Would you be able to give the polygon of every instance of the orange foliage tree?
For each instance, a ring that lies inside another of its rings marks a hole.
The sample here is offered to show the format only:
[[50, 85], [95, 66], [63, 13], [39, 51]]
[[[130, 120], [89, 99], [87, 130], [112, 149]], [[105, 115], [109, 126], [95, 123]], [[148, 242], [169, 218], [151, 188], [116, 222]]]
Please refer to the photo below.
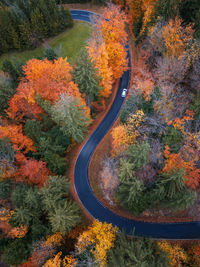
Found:
[[19, 157], [17, 157], [19, 165], [19, 167], [17, 171], [15, 176], [15, 180], [19, 182], [26, 182], [26, 183], [34, 185], [38, 185], [39, 187], [44, 186], [45, 181], [47, 180], [49, 175], [51, 174], [47, 167], [46, 168], [46, 163], [42, 161], [38, 161], [34, 159], [26, 159], [24, 156], [23, 160], [20, 160], [19, 162]]
[[124, 125], [121, 124], [113, 128], [111, 134], [113, 139], [112, 144], [112, 155], [114, 156], [118, 154], [119, 154], [126, 149], [127, 145], [133, 144], [136, 140], [136, 138], [140, 135], [138, 131], [138, 128], [144, 120], [144, 114], [142, 110], [137, 110], [135, 114], [131, 114], [128, 118], [127, 121], [128, 122]]
[[197, 242], [197, 243], [193, 245], [188, 249], [188, 253], [190, 258], [190, 260], [192, 263], [196, 263], [198, 267], [200, 266], [200, 242]]
[[84, 251], [89, 245], [93, 244], [95, 245], [95, 249], [91, 251], [97, 261], [98, 263], [99, 261], [100, 266], [105, 266], [106, 264], [106, 259], [107, 261], [106, 255], [107, 251], [113, 246], [114, 241], [116, 237], [116, 233], [118, 229], [116, 226], [114, 227], [110, 224], [100, 222], [97, 220], [95, 220], [92, 225], [88, 227], [88, 230], [84, 231], [78, 238], [78, 240], [76, 246], [77, 252], [80, 253]]
[[90, 55], [93, 61], [95, 60], [95, 64], [98, 70], [99, 70], [99, 74], [102, 78], [100, 82], [101, 87], [102, 85], [103, 90], [100, 91], [99, 95], [103, 97], [108, 97], [111, 93], [113, 81], [113, 73], [111, 67], [109, 67], [109, 56], [107, 51], [106, 50], [106, 46], [103, 40], [99, 42], [98, 43], [94, 36], [91, 38], [88, 49]]
[[22, 125], [10, 125], [8, 124], [4, 126], [0, 126], [0, 138], [9, 138], [9, 139], [11, 142], [14, 150], [17, 151], [22, 151], [26, 154], [29, 150], [34, 152], [35, 150], [34, 145], [32, 140], [23, 134]]
[[16, 94], [11, 99], [9, 103], [9, 107], [7, 112], [10, 118], [15, 119], [22, 120], [24, 115], [30, 118], [38, 118], [43, 111], [37, 104], [35, 97], [39, 94], [43, 100], [47, 100], [53, 103], [57, 100], [61, 94], [68, 94], [78, 98], [81, 104], [86, 104], [80, 93], [76, 84], [72, 80], [72, 76], [71, 74], [72, 68], [67, 61], [67, 57], [66, 59], [60, 58], [53, 62], [46, 59], [44, 60], [33, 59], [28, 61], [27, 64], [23, 68], [25, 76], [21, 81], [18, 86]]
[[124, 46], [127, 42], [127, 34], [125, 30], [125, 26], [126, 18], [125, 13], [120, 10], [120, 8], [112, 4], [108, 4], [110, 5], [105, 9], [103, 14], [99, 17], [95, 19], [94, 29], [93, 34], [88, 46], [88, 51], [90, 56], [95, 62], [96, 66], [99, 70], [99, 73], [102, 78], [101, 85], [104, 89], [100, 91], [100, 95], [104, 97], [108, 97], [111, 92], [112, 86], [114, 79], [120, 78], [125, 70], [127, 70], [128, 63], [126, 50]]
[[63, 243], [64, 243], [64, 239], [61, 233], [57, 232], [56, 233], [50, 236], [47, 236], [45, 243], [45, 245], [50, 246], [52, 245], [59, 246]]
[[194, 30], [193, 30], [191, 25], [183, 26], [183, 22], [180, 18], [176, 17], [174, 20], [172, 19], [165, 25], [163, 26], [159, 23], [152, 27], [151, 26], [150, 32], [151, 42], [153, 46], [158, 48], [158, 50], [168, 57], [173, 57], [178, 58], [184, 55], [187, 49], [190, 48], [190, 45], [193, 38]]
[[176, 245], [171, 245], [171, 244], [165, 241], [166, 242], [158, 242], [158, 246], [159, 245], [161, 249], [169, 254], [170, 265], [173, 266], [179, 267], [183, 266], [183, 265], [187, 260], [187, 256], [183, 249], [179, 246], [175, 244]]
[[26, 226], [22, 226], [22, 225], [19, 227], [12, 227], [9, 223], [9, 219], [10, 221], [11, 216], [14, 212], [14, 211], [6, 209], [7, 208], [1, 208], [0, 215], [0, 228], [4, 235], [9, 238], [23, 238], [26, 234], [28, 230]]
[[144, 94], [145, 99], [148, 99], [153, 90], [155, 86], [155, 82], [151, 72], [150, 71], [148, 65], [146, 64], [146, 60], [147, 60], [150, 54], [150, 52], [141, 48], [141, 49], [138, 50], [137, 58], [134, 64], [133, 69], [133, 89], [130, 90], [134, 90], [139, 91], [139, 92]]
[[76, 262], [75, 258], [71, 255], [69, 256], [65, 256], [62, 260], [61, 255], [62, 257], [62, 252], [58, 252], [55, 256], [55, 257], [52, 258], [47, 261], [43, 266], [44, 267], [63, 267], [61, 266], [66, 267], [74, 267], [76, 266]]
[[187, 48], [193, 37], [194, 31], [190, 25], [185, 26], [187, 27], [182, 26], [182, 20], [176, 16], [175, 20], [170, 20], [169, 23], [162, 28], [162, 36], [166, 50], [166, 55], [170, 57], [171, 56], [180, 57]]
[[174, 169], [181, 169], [185, 170], [185, 174], [184, 178], [185, 178], [184, 182], [188, 188], [195, 189], [199, 186], [200, 176], [200, 169], [195, 169], [194, 164], [193, 162], [189, 161], [190, 162], [185, 162], [182, 158], [180, 153], [174, 154], [176, 153], [171, 153], [169, 152], [169, 148], [166, 144], [165, 148], [164, 153], [166, 160], [164, 168], [163, 167], [162, 172], [169, 172], [173, 170]]

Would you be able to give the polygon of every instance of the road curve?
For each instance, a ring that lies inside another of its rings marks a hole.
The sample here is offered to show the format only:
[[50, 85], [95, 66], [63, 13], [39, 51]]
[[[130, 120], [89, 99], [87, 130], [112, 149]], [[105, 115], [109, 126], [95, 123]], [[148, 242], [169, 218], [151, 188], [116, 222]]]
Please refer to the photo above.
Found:
[[[120, 80], [118, 91], [115, 99], [105, 118], [101, 122], [91, 135], [81, 150], [76, 161], [74, 172], [74, 186], [79, 199], [85, 208], [93, 218], [97, 219], [103, 222], [111, 223], [118, 226], [120, 230], [124, 229], [128, 235], [135, 228], [135, 235], [147, 237], [169, 239], [200, 239], [200, 222], [166, 223], [152, 223], [132, 220], [120, 216], [114, 213], [106, 207], [97, 199], [90, 186], [88, 175], [88, 168], [90, 160], [96, 148], [99, 143], [109, 130], [118, 116], [124, 100], [121, 96], [122, 88], [128, 88], [130, 75], [130, 70], [125, 72]], [[91, 17], [95, 14], [91, 12], [82, 10], [71, 10], [73, 19], [85, 21], [93, 24]], [[129, 68], [130, 66], [130, 59], [129, 46], [128, 48]]]

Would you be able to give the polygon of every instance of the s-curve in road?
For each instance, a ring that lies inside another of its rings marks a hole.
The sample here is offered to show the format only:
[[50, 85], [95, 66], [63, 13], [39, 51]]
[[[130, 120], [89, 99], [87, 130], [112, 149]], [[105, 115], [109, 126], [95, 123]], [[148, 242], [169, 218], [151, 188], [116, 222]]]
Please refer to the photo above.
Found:
[[[130, 75], [130, 70], [125, 72], [120, 80], [118, 91], [114, 101], [105, 118], [101, 122], [91, 135], [80, 152], [76, 161], [74, 173], [74, 183], [76, 192], [82, 204], [92, 217], [103, 222], [111, 223], [118, 226], [120, 230], [124, 229], [128, 235], [135, 228], [135, 235], [147, 237], [169, 239], [200, 239], [200, 222], [166, 223], [150, 223], [128, 219], [120, 216], [116, 214], [104, 206], [96, 197], [91, 189], [88, 177], [88, 168], [90, 160], [97, 146], [112, 126], [118, 116], [125, 98], [121, 96], [123, 88], [128, 88]], [[71, 10], [73, 19], [85, 21], [93, 24], [91, 17], [95, 14], [89, 11], [77, 10]], [[129, 47], [127, 46], [128, 51], [129, 65], [130, 68], [130, 58]]]

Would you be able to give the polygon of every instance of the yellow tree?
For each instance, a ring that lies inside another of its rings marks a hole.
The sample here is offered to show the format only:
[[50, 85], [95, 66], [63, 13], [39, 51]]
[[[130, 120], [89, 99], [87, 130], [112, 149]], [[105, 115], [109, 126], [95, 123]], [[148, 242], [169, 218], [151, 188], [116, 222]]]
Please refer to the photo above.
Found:
[[143, 23], [141, 31], [142, 34], [144, 32], [148, 24], [151, 20], [152, 19], [154, 14], [154, 10], [156, 3], [159, 0], [142, 0], [142, 9], [144, 13], [143, 19]]
[[82, 253], [88, 246], [94, 244], [95, 246], [94, 250], [91, 250], [91, 252], [94, 256], [96, 260], [100, 265], [100, 266], [104, 266], [106, 265], [107, 255], [106, 255], [108, 250], [113, 246], [114, 241], [116, 237], [116, 233], [118, 230], [117, 226], [114, 227], [110, 224], [100, 222], [97, 220], [95, 220], [92, 225], [88, 227], [88, 230], [84, 231], [78, 238], [77, 245], [76, 243], [76, 248], [78, 253]]
[[187, 25], [186, 27], [182, 26], [182, 20], [176, 16], [175, 20], [170, 20], [162, 29], [162, 36], [166, 50], [166, 55], [170, 57], [173, 56], [177, 57], [181, 56], [186, 49], [193, 37], [194, 31], [191, 26], [192, 25]]
[[97, 42], [97, 40], [93, 37], [90, 41], [88, 48], [88, 50], [89, 54], [93, 61], [95, 61], [95, 64], [99, 72], [99, 74], [102, 78], [100, 84], [101, 87], [103, 87], [103, 90], [100, 91], [99, 95], [103, 97], [108, 97], [111, 93], [113, 81], [113, 73], [111, 67], [109, 67], [109, 61], [108, 63], [109, 58], [108, 51], [107, 53], [105, 42], [101, 41], [102, 42]]
[[113, 129], [111, 133], [113, 141], [112, 142], [112, 155], [115, 156], [118, 154], [119, 154], [125, 150], [128, 145], [133, 144], [136, 140], [136, 139], [140, 134], [138, 130], [138, 128], [144, 120], [144, 112], [141, 110], [137, 110], [135, 114], [131, 114], [128, 119], [126, 124], [124, 125], [121, 124], [113, 128]]
[[171, 245], [170, 243], [166, 242], [158, 242], [158, 244], [162, 250], [168, 253], [169, 255], [170, 265], [173, 266], [178, 267], [185, 266], [184, 263], [186, 263], [187, 257], [187, 256], [183, 249], [179, 246], [175, 244], [176, 245]]

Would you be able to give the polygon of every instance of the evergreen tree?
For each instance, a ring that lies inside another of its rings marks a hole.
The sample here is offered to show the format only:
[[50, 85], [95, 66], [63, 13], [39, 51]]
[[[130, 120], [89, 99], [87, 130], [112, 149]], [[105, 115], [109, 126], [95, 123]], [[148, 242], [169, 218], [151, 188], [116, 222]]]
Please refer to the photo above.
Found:
[[52, 150], [48, 150], [46, 151], [45, 151], [42, 157], [43, 160], [47, 162], [47, 167], [54, 173], [58, 175], [65, 175], [66, 171], [66, 160], [65, 158], [60, 156], [60, 155], [56, 153], [51, 151]]
[[72, 97], [74, 96], [65, 95], [61, 95], [60, 100], [59, 100], [53, 105], [51, 113], [52, 113], [52, 118], [60, 127], [64, 134], [69, 135], [69, 134], [78, 142], [82, 141], [83, 140], [85, 136], [85, 132], [87, 131], [87, 127], [90, 123], [91, 121], [87, 115], [84, 109], [84, 105], [79, 102], [78, 98]]
[[150, 151], [150, 147], [147, 141], [143, 141], [142, 143], [137, 143], [128, 147], [128, 153], [130, 157], [130, 162], [134, 165], [134, 169], [137, 170], [141, 168], [144, 165], [148, 163], [148, 155]]
[[10, 49], [12, 48], [11, 43], [11, 38], [8, 34], [8, 29], [12, 28], [11, 27], [10, 23], [11, 24], [8, 12], [5, 8], [0, 8], [0, 50], [1, 54], [6, 52]]
[[107, 267], [114, 267], [116, 266], [121, 267], [150, 267], [148, 266], [155, 267], [165, 267], [169, 266], [169, 262], [168, 253], [162, 251], [156, 242], [150, 239], [140, 238], [128, 238], [123, 231], [115, 242], [114, 246], [108, 251], [107, 258]]
[[34, 0], [18, 0], [12, 2], [6, 1], [1, 5], [0, 14], [0, 54], [4, 53], [10, 50], [15, 49], [19, 50], [29, 48], [31, 47], [34, 48], [38, 46], [44, 38], [55, 35], [61, 31], [73, 25], [72, 18], [69, 10], [65, 10], [57, 5], [55, 0], [40, 0], [42, 1]]
[[28, 190], [30, 186], [26, 184], [18, 183], [14, 188], [11, 194], [11, 199], [12, 205], [16, 208], [24, 207], [25, 205], [25, 201], [24, 203], [25, 199], [26, 191]]
[[47, 36], [51, 35], [51, 28], [52, 18], [47, 6], [47, 1], [43, 0], [39, 1], [39, 9], [42, 15], [43, 15], [44, 25], [44, 31], [45, 37], [49, 37]]
[[12, 174], [15, 170], [16, 168], [14, 164], [15, 158], [15, 153], [13, 149], [11, 143], [10, 145], [9, 140], [2, 138], [4, 139], [0, 139], [0, 178], [3, 178], [5, 174]]
[[40, 8], [35, 8], [31, 13], [31, 25], [32, 33], [33, 31], [35, 38], [39, 41], [37, 42], [42, 41], [46, 34], [45, 27], [45, 25], [43, 15], [39, 9]]
[[0, 181], [0, 200], [4, 199], [8, 199], [10, 194], [11, 188], [11, 183], [9, 179], [4, 179], [6, 180]]
[[74, 73], [74, 79], [77, 84], [78, 84], [79, 90], [81, 93], [85, 93], [87, 97], [87, 102], [89, 107], [90, 106], [90, 102], [96, 101], [100, 90], [102, 89], [99, 84], [100, 82], [100, 78], [97, 73], [99, 71], [95, 68], [94, 64], [89, 57], [88, 53], [86, 49], [83, 49], [81, 53], [76, 64], [76, 67]]
[[33, 214], [31, 213], [30, 212], [27, 208], [19, 207], [21, 208], [17, 208], [14, 212], [11, 217], [10, 222], [12, 226], [17, 226], [17, 227], [21, 225], [25, 226], [29, 226], [31, 222]]
[[70, 189], [70, 184], [65, 176], [50, 176], [48, 181], [46, 182], [44, 187], [40, 190], [40, 192], [42, 199], [43, 207], [46, 212], [52, 212], [55, 208], [56, 210], [57, 206], [65, 201]]
[[32, 46], [33, 42], [33, 40], [31, 40], [32, 36], [33, 36], [31, 32], [30, 23], [27, 21], [23, 22], [22, 21], [19, 25], [19, 32], [21, 47], [24, 49], [30, 48]]
[[23, 63], [15, 59], [12, 60], [14, 61], [8, 60], [4, 60], [3, 63], [2, 70], [10, 75], [10, 76], [12, 80], [12, 87], [13, 85], [16, 89], [20, 78], [23, 77], [23, 71], [22, 69]]
[[33, 140], [35, 145], [39, 144], [39, 142], [40, 138], [44, 136], [43, 132], [42, 131], [42, 126], [40, 122], [36, 120], [32, 120], [28, 119], [25, 124], [24, 130], [26, 135], [27, 136]]
[[134, 25], [134, 34], [137, 39], [139, 35], [143, 25], [143, 20], [144, 12], [142, 11], [140, 16], [139, 17], [136, 21]]
[[44, 54], [44, 58], [46, 58], [51, 61], [53, 61], [57, 59], [58, 59], [58, 55], [56, 54], [55, 50], [51, 48], [47, 48], [46, 50], [45, 48]]
[[64, 9], [62, 5], [60, 8], [60, 30], [62, 31], [67, 28], [70, 27], [74, 26], [73, 25], [73, 21], [72, 16], [69, 10], [70, 9]]
[[128, 181], [132, 179], [133, 175], [134, 164], [131, 163], [125, 159], [121, 159], [120, 162], [119, 174], [118, 177], [121, 183]]
[[126, 209], [128, 209], [135, 214], [139, 215], [139, 214], [147, 208], [147, 205], [145, 201], [144, 194], [145, 187], [143, 181], [134, 176], [128, 181], [126, 181], [120, 184], [117, 191], [117, 197]]
[[170, 19], [173, 19], [177, 16], [179, 16], [179, 5], [180, 1], [178, 0], [158, 0], [155, 7], [155, 13], [156, 17], [161, 16], [167, 21]]
[[80, 210], [79, 207], [76, 202], [69, 201], [65, 201], [63, 205], [59, 205], [54, 211], [49, 213], [49, 220], [52, 227], [53, 232], [60, 232], [64, 235], [65, 235], [70, 232], [71, 229], [77, 224], [81, 222]]
[[194, 204], [195, 201], [197, 196], [195, 192], [189, 189], [187, 189], [184, 183], [184, 171], [180, 169], [181, 170], [177, 170], [175, 169], [170, 172], [166, 173], [162, 173], [158, 178], [154, 186], [148, 194], [149, 194], [149, 199], [151, 199], [153, 207], [154, 206], [160, 206], [167, 207], [173, 210], [182, 210]]
[[25, 238], [20, 238], [16, 239], [13, 241], [8, 242], [8, 244], [5, 248], [4, 250], [1, 258], [3, 262], [9, 266], [18, 266], [22, 264], [23, 262], [27, 260], [29, 256], [31, 251], [30, 240], [27, 240], [26, 236]]
[[39, 192], [39, 189], [37, 187], [33, 188], [35, 187], [30, 187], [26, 192], [24, 200], [24, 204], [29, 210], [35, 212], [33, 211], [37, 211], [38, 214], [41, 213], [41, 196]]
[[2, 75], [0, 75], [0, 115], [4, 117], [5, 116], [7, 115], [5, 110], [8, 108], [8, 103], [11, 98], [15, 93], [15, 90], [12, 84], [10, 79], [6, 76]]

